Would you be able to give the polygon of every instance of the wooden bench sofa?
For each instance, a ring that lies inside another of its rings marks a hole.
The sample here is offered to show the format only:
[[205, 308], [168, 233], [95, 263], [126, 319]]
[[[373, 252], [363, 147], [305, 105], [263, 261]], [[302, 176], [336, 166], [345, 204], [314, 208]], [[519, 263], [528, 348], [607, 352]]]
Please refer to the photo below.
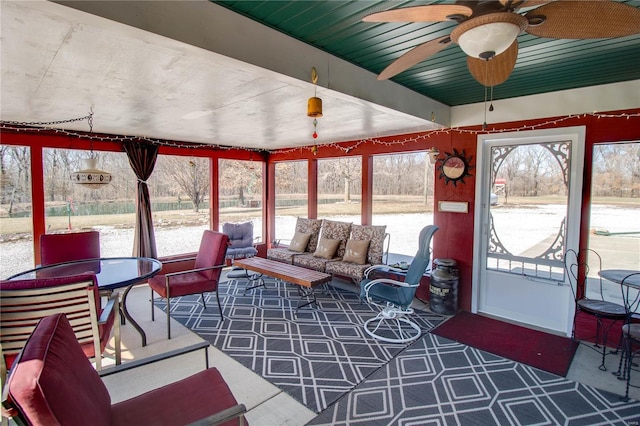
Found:
[[350, 277], [357, 285], [364, 277], [364, 271], [370, 266], [383, 263], [384, 245], [387, 236], [386, 231], [386, 226], [356, 225], [348, 222], [335, 221], [324, 219], [315, 219], [297, 218], [295, 233], [288, 247], [274, 247], [267, 250], [267, 258], [335, 275]]

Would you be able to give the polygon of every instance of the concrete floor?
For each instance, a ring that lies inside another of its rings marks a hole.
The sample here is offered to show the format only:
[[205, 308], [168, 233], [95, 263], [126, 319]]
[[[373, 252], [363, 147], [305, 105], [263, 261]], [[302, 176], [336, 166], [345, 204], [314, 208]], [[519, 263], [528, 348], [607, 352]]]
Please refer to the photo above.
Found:
[[[247, 420], [253, 425], [303, 425], [315, 417], [316, 414], [258, 375], [243, 366], [211, 345], [209, 351], [210, 366], [215, 366], [220, 370], [238, 401], [244, 403], [248, 409]], [[123, 362], [134, 359], [138, 359], [165, 352], [199, 342], [201, 338], [177, 322], [172, 320], [172, 339], [166, 339], [166, 314], [156, 307], [156, 321], [151, 321], [150, 289], [145, 285], [133, 288], [129, 295], [128, 304], [130, 313], [143, 328], [147, 335], [147, 346], [142, 348], [140, 336], [130, 323], [122, 327], [122, 352]], [[170, 382], [177, 380], [204, 368], [204, 350], [168, 361], [142, 368], [137, 373], [127, 373], [124, 381], [122, 376], [115, 375], [104, 378], [114, 403]], [[567, 376], [568, 379], [610, 391], [622, 395], [624, 391], [624, 382], [618, 380], [611, 372], [617, 370], [619, 355], [607, 354], [606, 361], [607, 371], [599, 371], [600, 353], [584, 345], [580, 345]], [[104, 364], [106, 369], [113, 361], [113, 351], [110, 347]], [[631, 388], [630, 396], [635, 399], [640, 399], [640, 389]], [[631, 377], [636, 384], [640, 384], [640, 372]]]
[[[252, 371], [246, 368], [213, 346], [209, 346], [209, 366], [218, 368], [228, 384], [237, 401], [245, 404], [248, 411], [246, 418], [251, 425], [304, 425], [317, 415], [284, 392]], [[166, 313], [155, 307], [155, 321], [151, 321], [150, 291], [146, 284], [132, 289], [129, 294], [127, 303], [130, 314], [141, 325], [147, 336], [147, 346], [142, 347], [140, 335], [129, 323], [121, 328], [122, 360], [138, 359], [180, 348], [202, 341], [200, 337], [172, 319], [171, 324], [172, 338], [168, 341], [166, 327]], [[204, 350], [168, 361], [142, 368], [135, 374], [126, 373], [126, 381], [119, 375], [108, 376], [104, 378], [113, 402], [117, 402], [170, 382], [178, 380], [205, 368]], [[111, 354], [105, 364], [114, 364], [114, 359]], [[109, 354], [114, 352], [109, 348]]]

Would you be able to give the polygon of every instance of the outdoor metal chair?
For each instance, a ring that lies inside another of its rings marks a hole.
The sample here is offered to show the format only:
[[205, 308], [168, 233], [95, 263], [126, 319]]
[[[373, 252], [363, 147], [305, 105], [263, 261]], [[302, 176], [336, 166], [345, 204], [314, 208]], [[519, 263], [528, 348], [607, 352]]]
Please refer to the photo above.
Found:
[[605, 360], [609, 333], [616, 322], [624, 320], [626, 315], [624, 306], [604, 299], [603, 283], [600, 277], [591, 280], [597, 285], [597, 291], [591, 294], [597, 294], [598, 298], [588, 298], [587, 293], [587, 276], [592, 268], [590, 265], [597, 264], [598, 271], [602, 270], [602, 261], [600, 255], [592, 249], [584, 249], [579, 252], [569, 248], [564, 257], [565, 270], [569, 280], [574, 299], [575, 307], [572, 330], [572, 339], [577, 340], [575, 336], [576, 326], [576, 320], [581, 313], [594, 317], [596, 322], [596, 331], [594, 348], [599, 349], [601, 344], [602, 361], [599, 369], [606, 372]]
[[100, 258], [100, 235], [98, 231], [87, 231], [59, 234], [44, 234], [40, 236], [40, 264], [43, 266], [76, 260]]
[[14, 419], [17, 424], [79, 426], [90, 425], [133, 425], [236, 424], [243, 425], [246, 409], [243, 404], [238, 404], [220, 372], [214, 368], [208, 368], [181, 380], [151, 390], [129, 399], [112, 404], [109, 392], [101, 378], [106, 375], [117, 374], [173, 356], [208, 347], [208, 342], [159, 356], [132, 362], [97, 373], [90, 365], [78, 344], [66, 315], [56, 314], [42, 319], [29, 338], [10, 373], [2, 395], [3, 416]]
[[411, 305], [422, 276], [429, 265], [431, 256], [430, 249], [430, 243], [433, 235], [439, 228], [433, 224], [423, 228], [419, 235], [419, 248], [407, 271], [404, 282], [387, 278], [369, 279], [369, 274], [380, 267], [375, 265], [368, 269], [366, 273], [367, 278], [361, 282], [360, 298], [382, 309], [379, 314], [365, 322], [364, 326], [366, 333], [375, 338], [386, 342], [397, 343], [411, 342], [421, 336], [421, 327], [407, 317], [415, 312]]
[[116, 365], [121, 363], [119, 308], [118, 293], [112, 294], [103, 308], [100, 307], [100, 297], [94, 272], [65, 277], [22, 280], [3, 280], [0, 284], [1, 295], [0, 300], [0, 342], [7, 369], [11, 368], [13, 361], [24, 345], [40, 318], [57, 313], [62, 313], [68, 316], [79, 343], [86, 356], [95, 359], [96, 370], [102, 369], [102, 355], [110, 339], [111, 330], [114, 330]]
[[230, 259], [252, 257], [256, 255], [258, 251], [254, 246], [253, 222], [235, 223], [230, 223], [228, 222], [223, 224], [222, 232], [228, 235], [229, 239], [229, 246], [227, 250], [226, 257]]
[[626, 314], [625, 323], [622, 328], [622, 334], [623, 338], [622, 351], [618, 368], [618, 371], [614, 374], [618, 376], [618, 379], [626, 381], [625, 395], [622, 400], [629, 401], [629, 386], [637, 387], [639, 386], [630, 384], [630, 379], [634, 359], [640, 352], [640, 323], [634, 321], [636, 318], [637, 312], [640, 307], [640, 287], [629, 283], [632, 278], [640, 276], [640, 272], [630, 274], [623, 279], [621, 283], [622, 298]]
[[221, 318], [224, 318], [218, 292], [219, 281], [222, 269], [225, 265], [225, 258], [229, 239], [226, 234], [209, 230], [205, 230], [202, 237], [199, 251], [195, 260], [194, 269], [166, 274], [159, 274], [149, 279], [148, 283], [151, 289], [151, 316], [154, 321], [154, 291], [167, 301], [166, 313], [167, 317], [167, 337], [171, 339], [170, 317], [171, 307], [169, 298], [193, 294], [201, 294], [202, 302], [206, 309], [204, 292], [215, 292]]
[[[258, 252], [254, 245], [253, 222], [235, 223], [228, 222], [223, 224], [223, 232], [229, 236], [229, 245], [226, 257], [228, 259], [246, 258], [255, 256]], [[245, 292], [251, 289], [265, 286], [262, 274], [256, 273], [252, 273], [242, 268], [234, 266], [226, 275], [229, 284], [238, 284], [240, 280], [246, 280]]]

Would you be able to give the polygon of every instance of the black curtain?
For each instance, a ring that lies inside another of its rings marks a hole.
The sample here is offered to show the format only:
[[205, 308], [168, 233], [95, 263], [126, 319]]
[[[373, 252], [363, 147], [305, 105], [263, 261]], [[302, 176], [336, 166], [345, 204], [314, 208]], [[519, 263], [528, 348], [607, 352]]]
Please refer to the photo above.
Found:
[[149, 192], [146, 181], [151, 175], [154, 169], [158, 153], [158, 146], [141, 142], [125, 142], [123, 145], [131, 166], [138, 179], [137, 186], [136, 220], [133, 251], [133, 256], [140, 257], [144, 257], [157, 258], [157, 253]]

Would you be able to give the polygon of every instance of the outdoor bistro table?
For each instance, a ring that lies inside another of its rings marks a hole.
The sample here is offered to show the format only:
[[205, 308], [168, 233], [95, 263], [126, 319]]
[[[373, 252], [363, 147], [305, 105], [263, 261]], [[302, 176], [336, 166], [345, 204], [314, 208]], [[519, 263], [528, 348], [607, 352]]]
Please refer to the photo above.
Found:
[[120, 306], [124, 316], [140, 334], [142, 339], [142, 346], [146, 346], [146, 334], [139, 324], [132, 318], [127, 309], [126, 302], [128, 294], [134, 284], [141, 282], [157, 274], [162, 268], [161, 262], [155, 259], [143, 257], [118, 257], [112, 258], [89, 259], [62, 263], [39, 267], [11, 276], [8, 280], [23, 280], [41, 278], [54, 278], [80, 274], [88, 272], [95, 272], [98, 286], [101, 291], [110, 291], [120, 288], [126, 287], [123, 294], [122, 301]]
[[625, 280], [625, 283], [632, 287], [640, 288], [640, 270], [631, 270], [613, 269], [598, 271], [598, 275], [603, 278], [614, 283], [621, 284], [624, 279], [627, 277], [629, 278]]

